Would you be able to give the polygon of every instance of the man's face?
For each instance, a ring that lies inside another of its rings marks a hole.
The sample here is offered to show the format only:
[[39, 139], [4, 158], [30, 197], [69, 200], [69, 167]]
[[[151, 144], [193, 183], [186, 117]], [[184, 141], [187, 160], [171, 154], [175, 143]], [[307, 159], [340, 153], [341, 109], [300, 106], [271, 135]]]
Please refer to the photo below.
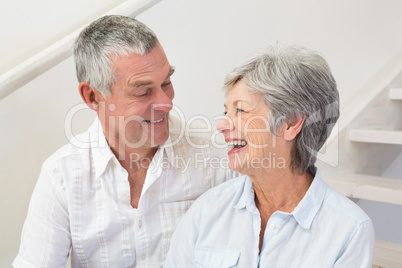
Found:
[[172, 108], [172, 101], [174, 97], [174, 90], [170, 78], [173, 73], [173, 69], [170, 65], [161, 46], [157, 45], [151, 52], [145, 55], [132, 54], [128, 56], [117, 56], [112, 58], [115, 74], [115, 81], [111, 88], [112, 96], [103, 97], [97, 91], [95, 98], [98, 102], [100, 106], [98, 111], [98, 115], [101, 121], [110, 146], [114, 148], [113, 142], [118, 142], [120, 147], [145, 149], [157, 147], [165, 142], [169, 136], [169, 129], [168, 118], [169, 112]]

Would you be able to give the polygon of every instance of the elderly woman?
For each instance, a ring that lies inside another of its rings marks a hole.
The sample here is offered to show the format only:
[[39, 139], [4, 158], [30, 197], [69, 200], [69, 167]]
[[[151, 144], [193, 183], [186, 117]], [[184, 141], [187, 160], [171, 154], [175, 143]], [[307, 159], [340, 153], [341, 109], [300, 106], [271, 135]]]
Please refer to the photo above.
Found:
[[244, 175], [215, 187], [196, 200], [177, 228], [171, 241], [165, 267], [205, 267], [209, 268], [238, 267], [309, 267], [348, 267], [371, 267], [374, 236], [372, 222], [358, 206], [326, 185], [314, 164], [317, 151], [322, 147], [339, 115], [339, 99], [335, 81], [324, 58], [315, 52], [297, 46], [272, 48], [230, 73], [225, 80], [226, 99], [225, 106], [225, 118], [217, 125], [229, 146], [228, 156], [230, 168]]

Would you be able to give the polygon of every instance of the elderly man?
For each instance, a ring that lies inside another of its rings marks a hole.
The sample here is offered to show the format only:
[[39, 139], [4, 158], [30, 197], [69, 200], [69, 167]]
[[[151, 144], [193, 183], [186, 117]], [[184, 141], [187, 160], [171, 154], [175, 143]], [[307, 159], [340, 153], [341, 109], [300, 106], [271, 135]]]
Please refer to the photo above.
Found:
[[134, 19], [121, 16], [107, 16], [99, 19], [84, 29], [76, 41], [74, 51], [80, 95], [89, 108], [97, 112], [97, 118], [88, 131], [76, 137], [82, 146], [78, 147], [70, 143], [59, 150], [45, 162], [31, 200], [27, 218], [23, 229], [21, 246], [13, 265], [17, 267], [64, 267], [70, 253], [72, 267], [159, 267], [163, 265], [171, 236], [178, 222], [195, 199], [208, 189], [232, 177], [231, 172], [221, 166], [225, 152], [211, 145], [210, 135], [185, 132], [181, 123], [169, 117], [175, 92], [170, 78], [174, 71], [155, 35], [148, 27]]

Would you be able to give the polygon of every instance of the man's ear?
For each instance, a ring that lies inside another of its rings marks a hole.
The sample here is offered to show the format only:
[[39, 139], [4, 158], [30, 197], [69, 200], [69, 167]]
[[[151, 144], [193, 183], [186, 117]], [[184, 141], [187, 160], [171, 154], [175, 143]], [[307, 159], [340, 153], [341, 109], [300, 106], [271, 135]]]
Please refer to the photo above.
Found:
[[79, 85], [79, 92], [83, 100], [87, 105], [89, 108], [95, 111], [98, 111], [99, 105], [99, 97], [100, 93], [95, 90], [96, 89], [91, 88], [89, 83], [87, 82], [81, 82]]
[[288, 121], [285, 125], [284, 132], [284, 136], [283, 134], [284, 139], [288, 141], [292, 141], [297, 135], [301, 131], [303, 124], [305, 120], [305, 116], [302, 117], [298, 116], [292, 120]]

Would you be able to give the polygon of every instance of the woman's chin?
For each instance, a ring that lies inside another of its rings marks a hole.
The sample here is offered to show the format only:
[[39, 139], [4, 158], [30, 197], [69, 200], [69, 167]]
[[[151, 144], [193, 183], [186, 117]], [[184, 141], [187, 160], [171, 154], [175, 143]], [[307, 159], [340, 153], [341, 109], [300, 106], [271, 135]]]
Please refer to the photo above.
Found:
[[247, 175], [247, 168], [243, 167], [244, 163], [234, 162], [236, 161], [230, 161], [229, 164], [229, 168], [233, 171], [237, 172], [244, 175]]

